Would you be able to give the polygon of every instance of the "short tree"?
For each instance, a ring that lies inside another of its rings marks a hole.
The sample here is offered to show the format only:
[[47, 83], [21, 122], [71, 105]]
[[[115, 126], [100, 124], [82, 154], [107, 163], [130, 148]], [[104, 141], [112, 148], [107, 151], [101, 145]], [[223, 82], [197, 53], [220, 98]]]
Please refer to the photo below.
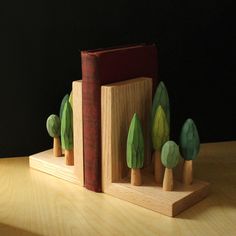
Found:
[[136, 185], [141, 185], [142, 183], [140, 170], [143, 166], [144, 160], [144, 140], [143, 136], [141, 123], [139, 119], [137, 114], [135, 113], [131, 121], [131, 123], [129, 129], [127, 141], [127, 151], [126, 149], [127, 155], [127, 164], [130, 169], [131, 167], [131, 184]]
[[177, 144], [173, 141], [167, 141], [163, 146], [161, 154], [161, 158], [162, 164], [166, 167], [165, 170], [164, 178], [163, 183], [163, 190], [168, 191], [172, 191], [173, 189], [173, 173], [172, 169], [177, 166], [180, 156], [179, 152], [179, 148]]
[[67, 166], [68, 165], [72, 165], [74, 164], [73, 145], [73, 115], [71, 106], [68, 100], [65, 103], [62, 115], [61, 126], [61, 137], [62, 147], [65, 151], [65, 156]]
[[72, 90], [69, 97], [69, 101], [71, 105], [73, 111], [73, 94]]
[[180, 152], [184, 160], [183, 171], [182, 181], [186, 184], [191, 184], [193, 180], [193, 173], [192, 175], [193, 169], [192, 164], [192, 160], [196, 159], [197, 156], [200, 148], [200, 141], [198, 131], [196, 126], [193, 120], [191, 119], [187, 119], [183, 126], [181, 130], [180, 139]]
[[53, 139], [53, 152], [54, 156], [58, 157], [62, 155], [61, 145], [60, 142], [60, 132], [61, 124], [60, 119], [57, 115], [53, 114], [49, 116], [46, 122], [46, 126], [48, 133]]
[[152, 130], [152, 141], [154, 150], [155, 150], [153, 154], [154, 164], [154, 169], [155, 181], [159, 184], [161, 184], [163, 180], [164, 168], [161, 162], [161, 151], [163, 144], [169, 140], [169, 127], [164, 110], [161, 106], [159, 106], [156, 111], [153, 123]]

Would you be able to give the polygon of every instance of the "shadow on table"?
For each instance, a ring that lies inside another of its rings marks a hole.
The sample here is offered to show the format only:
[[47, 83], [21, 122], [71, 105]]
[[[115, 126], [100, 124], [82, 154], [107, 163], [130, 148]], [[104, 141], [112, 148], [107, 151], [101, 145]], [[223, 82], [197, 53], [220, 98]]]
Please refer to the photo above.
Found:
[[0, 224], [0, 235], [3, 236], [39, 236], [41, 235], [32, 232], [12, 226], [1, 223]]

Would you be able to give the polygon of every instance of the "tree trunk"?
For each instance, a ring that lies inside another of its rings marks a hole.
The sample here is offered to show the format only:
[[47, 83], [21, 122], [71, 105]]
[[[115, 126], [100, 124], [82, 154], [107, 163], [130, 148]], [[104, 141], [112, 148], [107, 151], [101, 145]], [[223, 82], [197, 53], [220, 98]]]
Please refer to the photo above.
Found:
[[65, 159], [66, 165], [74, 165], [74, 154], [73, 149], [69, 150], [66, 150], [65, 148]]
[[154, 164], [154, 174], [156, 183], [162, 185], [164, 172], [164, 167], [161, 161], [161, 152], [156, 150], [153, 154]]
[[132, 168], [131, 171], [131, 184], [137, 186], [138, 186], [142, 185], [142, 181], [140, 169], [138, 168]]
[[192, 183], [193, 179], [193, 175], [192, 160], [185, 160], [183, 166], [183, 171], [182, 182], [187, 185], [193, 184]]
[[55, 157], [59, 157], [62, 156], [62, 152], [61, 147], [60, 139], [59, 137], [55, 137], [54, 139], [53, 137], [53, 154]]
[[165, 169], [163, 184], [163, 190], [166, 191], [172, 191], [173, 189], [173, 173], [172, 169], [166, 168]]

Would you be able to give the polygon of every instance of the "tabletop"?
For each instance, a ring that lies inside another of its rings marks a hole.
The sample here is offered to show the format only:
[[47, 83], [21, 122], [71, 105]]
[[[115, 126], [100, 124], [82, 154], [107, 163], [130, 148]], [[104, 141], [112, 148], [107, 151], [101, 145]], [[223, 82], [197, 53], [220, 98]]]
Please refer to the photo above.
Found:
[[201, 145], [201, 149], [199, 157], [194, 164], [194, 177], [211, 182], [211, 190], [209, 196], [192, 207], [186, 210], [174, 218], [171, 218], [118, 199], [103, 193], [94, 193], [76, 185], [29, 168], [29, 161], [28, 157], [11, 158], [0, 158], [0, 236], [23, 235], [51, 235], [55, 236], [86, 235], [137, 235], [176, 235], [225, 235], [230, 236], [236, 235], [236, 142], [226, 142], [220, 143], [205, 144]]

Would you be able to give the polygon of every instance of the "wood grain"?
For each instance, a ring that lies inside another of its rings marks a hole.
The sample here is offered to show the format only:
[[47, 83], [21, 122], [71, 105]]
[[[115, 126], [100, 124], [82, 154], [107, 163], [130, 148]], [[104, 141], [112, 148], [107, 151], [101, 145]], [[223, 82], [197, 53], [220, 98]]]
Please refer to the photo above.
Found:
[[[190, 187], [178, 182], [174, 183], [175, 189], [171, 192], [163, 191], [162, 187], [154, 182], [154, 175], [149, 170], [147, 163], [150, 163], [150, 148], [148, 148], [150, 143], [149, 137], [148, 123], [150, 123], [151, 102], [152, 80], [148, 78], [137, 78], [135, 79], [102, 86], [101, 91], [101, 106], [102, 147], [102, 176], [103, 192], [110, 194], [116, 197], [164, 214], [170, 216], [174, 216], [204, 198], [209, 193], [209, 183], [196, 180]], [[144, 161], [145, 165], [142, 171], [142, 186], [136, 186], [130, 183], [130, 179], [126, 161], [126, 143], [130, 122], [135, 112], [140, 118], [143, 127], [145, 144], [146, 149]], [[162, 165], [160, 160], [158, 164]]]
[[212, 183], [211, 188], [211, 194], [202, 201], [180, 214], [175, 218], [170, 218], [160, 214], [110, 196], [106, 194], [100, 194], [89, 191], [74, 184], [68, 182], [29, 168], [28, 158], [0, 158], [0, 236], [34, 236], [38, 235], [51, 236], [78, 236], [96, 235], [131, 236], [141, 235], [148, 236], [170, 236], [209, 235], [218, 236], [223, 235], [234, 236], [236, 231], [236, 223], [235, 225], [236, 214], [236, 142], [230, 142], [224, 143], [205, 144], [201, 146], [200, 155], [194, 163], [195, 176], [206, 180]]
[[77, 80], [79, 81], [75, 81], [72, 83], [73, 109], [73, 124], [74, 144], [74, 174], [76, 175], [80, 182], [83, 187], [84, 183], [84, 170], [83, 149], [83, 129], [82, 108], [82, 80]]
[[30, 156], [29, 161], [30, 167], [43, 172], [57, 177], [77, 184], [81, 185], [81, 182], [78, 177], [74, 174], [75, 170], [73, 166], [66, 165], [65, 157], [64, 156], [60, 157], [54, 157], [52, 148], [51, 150], [44, 151]]
[[137, 113], [142, 125], [145, 144], [145, 152], [144, 165], [150, 164], [150, 143], [148, 125], [149, 117], [151, 109], [152, 89], [152, 79], [148, 78], [139, 78], [102, 86], [101, 91], [101, 111], [102, 125], [101, 123], [102, 131], [102, 159], [103, 163], [102, 166], [103, 192], [110, 183], [118, 181], [123, 178], [126, 177], [129, 172], [126, 161], [126, 144], [130, 123], [134, 114]]

